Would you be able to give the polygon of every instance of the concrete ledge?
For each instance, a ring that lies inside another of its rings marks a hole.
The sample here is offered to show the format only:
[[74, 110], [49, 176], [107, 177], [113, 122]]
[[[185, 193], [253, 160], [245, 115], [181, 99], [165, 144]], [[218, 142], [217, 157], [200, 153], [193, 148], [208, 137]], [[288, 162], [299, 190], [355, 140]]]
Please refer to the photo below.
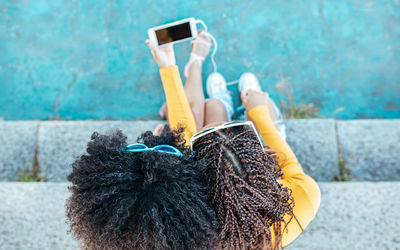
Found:
[[297, 249], [395, 249], [400, 249], [399, 231], [400, 223], [400, 202], [398, 191], [400, 188], [400, 182], [380, 182], [376, 183], [366, 182], [350, 182], [348, 183], [319, 183], [322, 195], [322, 202], [318, 213], [316, 217], [305, 231], [288, 249], [292, 250]]
[[[339, 172], [338, 155], [338, 145], [351, 172], [354, 180], [391, 181], [400, 179], [400, 143], [400, 120], [371, 120], [337, 121], [330, 119], [312, 119], [308, 120], [287, 120], [287, 126], [288, 142], [299, 159], [306, 173], [319, 181], [330, 181]], [[0, 122], [0, 181], [14, 181], [18, 179], [18, 175], [26, 165], [31, 166], [35, 150], [35, 141], [38, 141], [38, 158], [41, 169], [41, 173], [47, 177], [48, 181], [65, 181], [68, 174], [71, 170], [71, 164], [77, 156], [85, 152], [86, 145], [94, 131], [104, 133], [110, 130], [119, 128], [127, 135], [129, 142], [135, 142], [137, 137], [144, 131], [153, 130], [161, 121], [42, 121], [10, 122]], [[37, 136], [36, 132], [38, 124], [40, 125]]]
[[[290, 245], [287, 249], [400, 249], [400, 242], [398, 238], [398, 229], [400, 225], [400, 202], [397, 192], [400, 188], [400, 182], [384, 182], [372, 183], [368, 182], [356, 183], [319, 183], [322, 194], [322, 202], [318, 213], [316, 217], [297, 240]], [[64, 204], [69, 194], [67, 189], [68, 183], [23, 183], [1, 182], [0, 190], [0, 249], [77, 249], [78, 245], [71, 235], [66, 233], [67, 229]]]
[[342, 153], [347, 167], [351, 172], [354, 180], [365, 181], [389, 181], [400, 180], [400, 120], [355, 120], [351, 121], [337, 121], [337, 125], [340, 149]]
[[76, 157], [86, 152], [86, 146], [93, 132], [105, 133], [112, 130], [121, 129], [128, 137], [128, 142], [136, 142], [137, 137], [147, 130], [152, 130], [162, 121], [137, 121], [133, 122], [113, 121], [54, 121], [50, 122], [41, 122], [39, 133], [39, 143], [40, 151], [39, 158], [42, 174], [46, 176], [49, 181], [66, 181], [66, 176], [71, 172], [71, 165], [74, 161]]
[[78, 245], [71, 235], [67, 233], [68, 227], [66, 223], [65, 208], [65, 203], [69, 193], [67, 189], [67, 183], [22, 183], [2, 182], [0, 186], [0, 249], [14, 250], [21, 249], [41, 250], [44, 249], [78, 249]]
[[33, 121], [16, 121], [14, 122], [0, 122], [0, 181], [14, 181], [18, 180], [18, 174], [21, 173], [24, 168], [32, 165], [35, 152], [35, 144], [37, 136], [37, 130], [39, 122]]
[[339, 173], [338, 162], [338, 157], [337, 142], [335, 130], [335, 120], [331, 119], [311, 119], [309, 120], [289, 120], [286, 122], [287, 126], [287, 141], [296, 155], [304, 170], [309, 175], [319, 181], [330, 181]]

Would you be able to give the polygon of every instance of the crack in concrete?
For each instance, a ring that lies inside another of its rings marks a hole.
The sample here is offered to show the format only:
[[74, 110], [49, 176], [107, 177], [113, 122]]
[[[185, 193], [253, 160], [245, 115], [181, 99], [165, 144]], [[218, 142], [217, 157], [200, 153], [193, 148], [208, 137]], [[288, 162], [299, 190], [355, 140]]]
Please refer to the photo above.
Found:
[[58, 110], [59, 105], [59, 101], [60, 93], [58, 93], [56, 97], [56, 100], [54, 105], [55, 117], [54, 116], [53, 120], [61, 120], [59, 113], [59, 108]]
[[73, 73], [73, 78], [71, 82], [67, 85], [67, 95], [69, 94], [72, 88], [76, 82], [77, 78], [77, 74], [75, 73]]
[[337, 181], [342, 182], [347, 181], [351, 181], [352, 178], [350, 170], [346, 167], [346, 162], [343, 158], [343, 156], [340, 145], [340, 141], [337, 124], [337, 120], [334, 120], [334, 125], [337, 147], [338, 159], [338, 163], [339, 173], [335, 176], [334, 177], [332, 181]]
[[321, 85], [322, 85], [324, 77], [324, 64], [321, 64], [320, 77]]
[[133, 11], [133, 7], [134, 9], [133, 4], [134, 6], [133, 0], [131, 0], [127, 3], [129, 4], [129, 18], [130, 16], [129, 20], [130, 18], [129, 23], [131, 24], [136, 25], [135, 13]]
[[[106, 37], [107, 35], [107, 42], [110, 42], [111, 41], [112, 27], [112, 26], [109, 21], [109, 8], [111, 7], [108, 7], [104, 15], [105, 26], [107, 30]], [[108, 1], [108, 2], [111, 6], [112, 8], [113, 2], [110, 0]]]
[[40, 171], [41, 171], [39, 162], [38, 158], [39, 152], [39, 135], [40, 123], [38, 123], [36, 130], [35, 146], [34, 144], [35, 149], [33, 158], [32, 171], [32, 175], [35, 176], [39, 176]]
[[30, 67], [27, 67], [26, 71], [27, 71], [28, 78], [32, 85], [33, 90], [36, 91], [37, 89], [37, 87], [34, 80], [32, 76], [32, 73]]
[[[52, 119], [57, 120], [62, 120], [59, 113], [59, 108], [60, 98], [61, 94], [59, 90], [56, 97], [56, 100], [53, 107], [54, 107], [55, 117]], [[73, 73], [73, 78], [69, 84], [67, 86], [67, 91], [64, 97], [65, 99], [68, 96], [72, 88], [75, 84], [77, 80], [77, 74], [75, 73]]]
[[325, 18], [323, 12], [323, 4], [322, 0], [318, 0], [319, 8], [319, 15], [320, 17], [323, 30], [322, 30], [324, 33], [324, 30], [328, 30], [328, 26], [326, 25]]

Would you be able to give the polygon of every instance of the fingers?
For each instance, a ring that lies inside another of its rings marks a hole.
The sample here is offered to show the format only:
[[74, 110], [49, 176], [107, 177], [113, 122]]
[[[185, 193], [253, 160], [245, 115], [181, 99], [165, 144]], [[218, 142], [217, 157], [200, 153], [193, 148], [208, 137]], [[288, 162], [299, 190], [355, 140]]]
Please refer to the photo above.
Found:
[[154, 45], [148, 40], [150, 39], [146, 39], [146, 41], [145, 41], [147, 45], [151, 51], [152, 54], [155, 59], [155, 54], [154, 50], [155, 52]]
[[200, 30], [199, 29], [198, 34], [197, 38], [196, 38], [193, 40], [200, 39], [204, 40], [209, 41], [210, 39], [208, 35], [208, 32], [204, 30]]
[[240, 92], [240, 96], [243, 104], [246, 106], [248, 99], [251, 99], [256, 97], [260, 97], [269, 98], [269, 94], [266, 92], [262, 92], [253, 90], [249, 90], [246, 92]]
[[151, 48], [149, 39], [146, 39], [145, 42], [149, 48]]
[[269, 97], [269, 96], [268, 92], [265, 92], [253, 90], [248, 90], [246, 94], [247, 96], [251, 95], [250, 96], [256, 95], [260, 95], [264, 96]]
[[173, 51], [173, 44], [166, 44], [168, 45], [164, 45], [164, 46], [159, 49], [161, 49], [167, 52], [169, 52]]
[[149, 39], [145, 39], [147, 40], [145, 41], [147, 45], [150, 49], [150, 50], [154, 51], [155, 50], [155, 46]]
[[147, 39], [145, 42], [150, 49], [153, 56], [159, 67], [162, 68], [172, 66], [176, 64], [175, 56], [174, 53], [173, 46], [172, 44], [168, 44], [161, 46], [156, 46], [155, 41], [149, 40]]
[[154, 136], [160, 136], [164, 128], [164, 125], [163, 124], [159, 124], [155, 129], [153, 133]]
[[210, 39], [207, 32], [205, 31], [201, 31], [203, 32], [199, 33], [198, 37], [203, 39], [209, 42], [210, 42]]
[[206, 34], [206, 32], [203, 32], [191, 41], [192, 49], [194, 44], [200, 44], [204, 45], [208, 48], [212, 47], [211, 46], [211, 42], [210, 39]]

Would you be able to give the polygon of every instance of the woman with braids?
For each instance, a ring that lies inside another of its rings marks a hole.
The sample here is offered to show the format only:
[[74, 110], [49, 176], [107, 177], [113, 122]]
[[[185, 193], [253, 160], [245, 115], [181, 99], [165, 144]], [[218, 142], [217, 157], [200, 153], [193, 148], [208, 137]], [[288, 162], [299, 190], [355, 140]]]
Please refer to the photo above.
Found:
[[[286, 141], [285, 127], [279, 110], [266, 93], [261, 91], [260, 84], [253, 73], [245, 73], [241, 75], [238, 86], [243, 104], [244, 118], [249, 122], [230, 122], [233, 111], [233, 104], [223, 76], [216, 72], [207, 77], [206, 88], [209, 99], [204, 99], [201, 76], [202, 64], [209, 50], [210, 44], [208, 38], [200, 35], [201, 40], [194, 42], [193, 47], [200, 50], [192, 51], [191, 58], [185, 68], [185, 72], [190, 72], [183, 90], [172, 47], [157, 48], [148, 43], [155, 60], [160, 66], [161, 76], [167, 100], [167, 107], [163, 107], [160, 113], [167, 118], [171, 129], [185, 127], [184, 136], [194, 155], [196, 161], [206, 161], [206, 167], [202, 171], [211, 199], [211, 205], [215, 212], [219, 226], [218, 231], [220, 247], [228, 249], [276, 249], [287, 246], [299, 236], [315, 216], [318, 210], [321, 198], [320, 190], [316, 182], [304, 172], [296, 157]], [[259, 134], [266, 145], [264, 147]], [[162, 125], [157, 130], [162, 131]]]
[[[137, 144], [127, 145], [126, 137], [119, 131], [107, 136], [94, 133], [87, 149], [87, 153], [76, 160], [68, 180], [72, 182], [71, 195], [67, 202], [67, 214], [72, 230], [84, 249], [275, 249], [286, 246], [296, 238], [316, 215], [320, 201], [320, 194], [317, 183], [305, 174], [293, 153], [282, 137], [284, 129], [276, 115], [276, 108], [266, 94], [259, 91], [259, 85], [252, 74], [243, 74], [239, 86], [249, 122], [236, 122], [228, 123], [233, 112], [232, 101], [227, 90], [225, 81], [219, 73], [213, 73], [207, 80], [207, 93], [211, 99], [204, 100], [201, 75], [202, 64], [210, 49], [210, 43], [205, 33], [201, 33], [192, 43], [192, 55], [184, 70], [187, 76], [185, 87], [182, 86], [172, 46], [156, 47], [147, 42], [159, 67], [168, 106], [161, 113], [168, 117], [169, 126], [159, 126], [154, 133], [148, 131], [139, 138]], [[264, 141], [266, 147], [258, 135], [256, 128]]]

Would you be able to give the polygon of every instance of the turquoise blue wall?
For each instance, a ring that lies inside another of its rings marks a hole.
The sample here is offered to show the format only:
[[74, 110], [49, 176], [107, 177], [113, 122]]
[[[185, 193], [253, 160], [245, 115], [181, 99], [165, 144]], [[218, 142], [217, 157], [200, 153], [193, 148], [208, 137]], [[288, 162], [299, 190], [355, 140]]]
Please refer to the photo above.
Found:
[[[191, 16], [202, 19], [208, 24], [210, 32], [217, 38], [219, 45], [217, 59], [219, 70], [229, 80], [236, 80], [242, 72], [251, 71], [260, 77], [263, 88], [271, 93], [274, 98], [283, 98], [275, 89], [276, 84], [283, 81], [294, 90], [296, 102], [311, 103], [321, 108], [320, 114], [325, 115], [344, 105], [346, 110], [334, 116], [340, 118], [400, 118], [400, 1], [328, 0], [304, 0], [300, 1], [264, 0], [207, 0], [197, 1], [175, 0], [162, 1], [86, 0], [0, 0], [0, 116], [7, 120], [22, 119], [148, 119], [157, 117], [159, 108], [164, 101], [163, 93], [157, 67], [144, 43], [148, 27]], [[188, 57], [190, 48], [189, 42], [176, 46], [177, 59], [181, 69]], [[207, 59], [204, 71], [204, 77], [211, 72], [211, 63]]]

